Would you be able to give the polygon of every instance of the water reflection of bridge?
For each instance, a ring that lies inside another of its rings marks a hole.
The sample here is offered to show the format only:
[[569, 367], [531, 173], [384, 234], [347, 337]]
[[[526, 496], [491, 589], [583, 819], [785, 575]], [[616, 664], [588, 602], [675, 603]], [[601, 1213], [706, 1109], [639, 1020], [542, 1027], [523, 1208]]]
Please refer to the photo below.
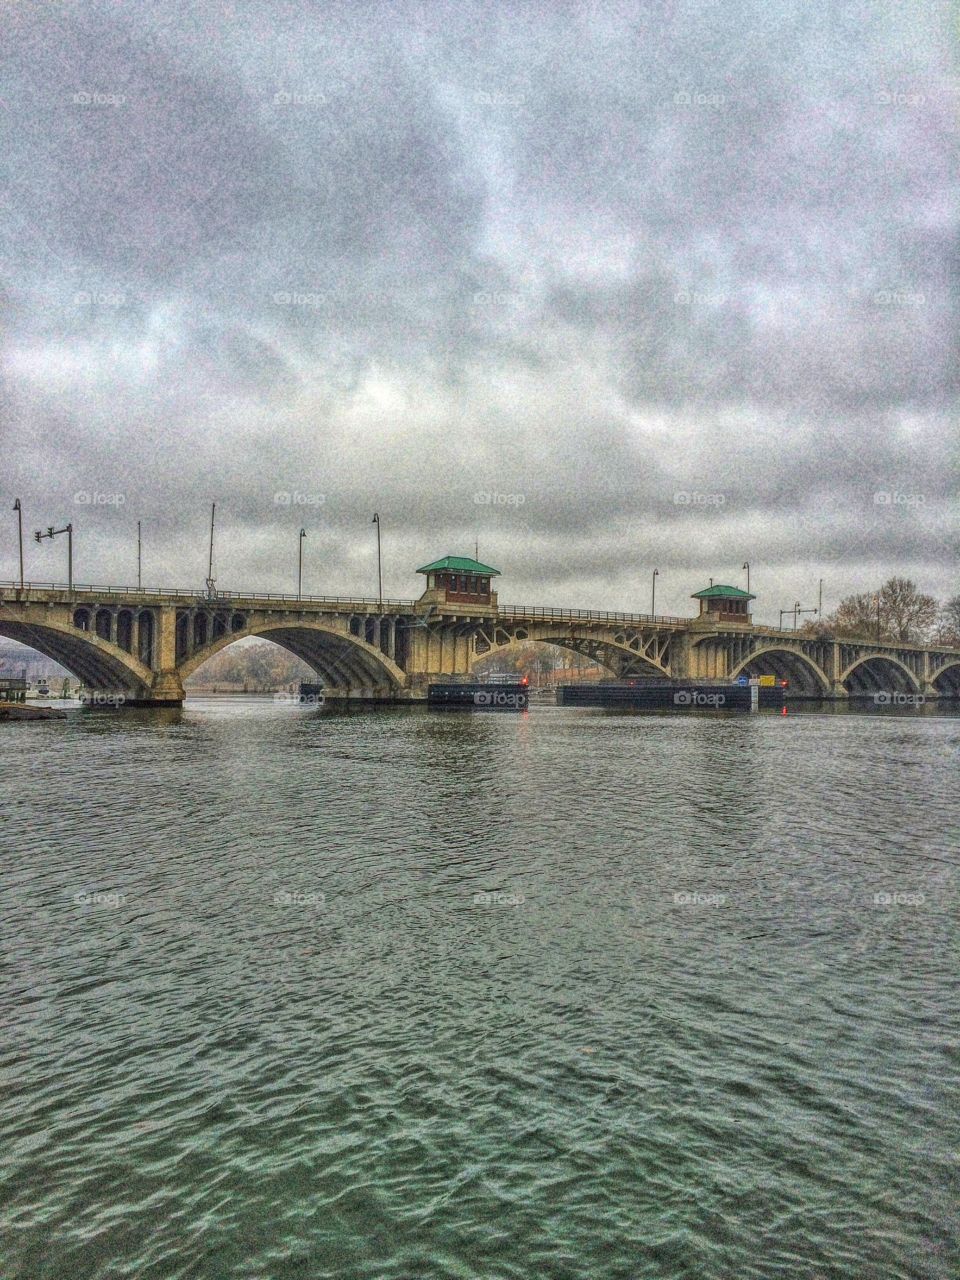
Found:
[[25, 588], [0, 583], [0, 634], [25, 643], [64, 666], [90, 690], [122, 694], [125, 703], [180, 703], [185, 679], [212, 655], [241, 638], [257, 636], [275, 641], [308, 663], [324, 686], [327, 700], [398, 702], [424, 699], [430, 681], [470, 673], [481, 659], [528, 644], [549, 643], [581, 654], [619, 678], [656, 675], [696, 680], [727, 680], [741, 674], [769, 675], [788, 680], [791, 693], [838, 698], [879, 692], [921, 694], [928, 698], [960, 696], [960, 649], [873, 641], [868, 638], [835, 640], [753, 625], [748, 617], [733, 620], [707, 608], [694, 618], [499, 605], [493, 591], [480, 603], [461, 596], [452, 601], [434, 586], [418, 600], [382, 600], [347, 597], [306, 597], [234, 592], [208, 596], [189, 591], [26, 584]]

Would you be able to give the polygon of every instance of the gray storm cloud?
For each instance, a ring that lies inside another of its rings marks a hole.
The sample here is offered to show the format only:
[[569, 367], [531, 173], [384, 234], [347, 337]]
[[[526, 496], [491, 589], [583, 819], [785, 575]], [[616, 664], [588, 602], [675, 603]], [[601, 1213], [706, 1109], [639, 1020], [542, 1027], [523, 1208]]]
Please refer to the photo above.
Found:
[[[957, 79], [948, 62], [949, 16], [945, 7], [798, 3], [535, 5], [511, 13], [504, 5], [19, 5], [5, 10], [0, 104], [9, 197], [1, 208], [5, 491], [22, 499], [31, 527], [74, 520], [79, 578], [130, 581], [136, 520], [144, 521], [147, 577], [171, 585], [201, 585], [208, 502], [219, 501], [218, 578], [225, 587], [288, 588], [300, 524], [309, 528], [311, 590], [369, 590], [375, 571], [370, 515], [382, 513], [389, 592], [413, 595], [418, 563], [475, 546], [504, 572], [503, 598], [522, 602], [645, 607], [652, 568], [659, 566], [658, 605], [680, 613], [707, 577], [736, 580], [747, 558], [766, 618], [827, 579], [827, 600], [901, 572], [940, 596], [956, 593], [955, 427], [957, 400]], [[57, 574], [57, 547], [30, 548], [28, 574], [40, 581]], [[14, 576], [14, 523], [0, 545], [0, 578]]]

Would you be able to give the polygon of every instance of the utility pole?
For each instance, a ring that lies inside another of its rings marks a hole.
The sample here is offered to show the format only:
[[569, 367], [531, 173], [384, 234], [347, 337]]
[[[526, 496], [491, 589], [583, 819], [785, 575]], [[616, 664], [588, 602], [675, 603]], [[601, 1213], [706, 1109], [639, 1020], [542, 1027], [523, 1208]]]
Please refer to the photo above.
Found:
[[211, 508], [209, 546], [208, 573], [206, 581], [206, 585], [208, 597], [213, 597], [215, 594], [215, 581], [213, 577], [214, 532], [215, 514], [216, 502], [213, 502]]
[[298, 583], [298, 587], [297, 598], [299, 601], [302, 597], [302, 572], [303, 550], [303, 542], [306, 536], [306, 532], [305, 528], [301, 527], [299, 535]]
[[820, 577], [818, 587], [818, 617], [822, 623], [823, 614], [822, 607], [823, 585], [823, 579]]
[[797, 629], [798, 616], [807, 613], [817, 614], [818, 612], [817, 608], [801, 608], [799, 600], [794, 607], [794, 631], [798, 630]]
[[16, 497], [13, 508], [18, 516], [19, 569], [20, 590], [23, 591], [24, 587], [24, 567], [23, 544], [23, 534], [22, 511], [21, 500]]

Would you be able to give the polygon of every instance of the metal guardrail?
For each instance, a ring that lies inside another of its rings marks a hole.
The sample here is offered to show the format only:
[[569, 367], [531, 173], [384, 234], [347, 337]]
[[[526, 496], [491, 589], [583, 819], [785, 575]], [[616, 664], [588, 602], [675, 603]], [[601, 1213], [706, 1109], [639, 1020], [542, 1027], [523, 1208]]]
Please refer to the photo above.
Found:
[[[365, 607], [381, 605], [377, 598], [361, 598], [353, 596], [305, 595], [220, 590], [213, 597], [198, 589], [142, 588], [105, 585], [75, 584], [71, 591], [67, 584], [24, 582], [24, 590], [59, 591], [73, 594], [142, 596], [199, 600], [213, 604], [222, 600], [280, 601], [286, 603], [324, 603], [353, 605]], [[664, 615], [648, 615], [606, 611], [532, 606], [508, 606], [498, 608], [498, 616], [514, 619], [531, 617], [633, 623], [680, 625], [690, 620]], [[382, 603], [384, 609], [412, 609], [417, 601], [384, 599]], [[19, 590], [18, 581], [1, 581], [0, 591]]]
[[[245, 600], [275, 600], [287, 603], [330, 603], [380, 607], [381, 602], [376, 598], [366, 598], [320, 595], [305, 595], [233, 591], [218, 591], [212, 596], [199, 589], [145, 588], [82, 584], [75, 584], [72, 589], [67, 584], [24, 582], [24, 591], [59, 591], [74, 595], [88, 594], [97, 596], [116, 595], [196, 599], [214, 604], [220, 601]], [[382, 602], [383, 609], [411, 609], [416, 602], [412, 600], [396, 600], [384, 598]], [[19, 591], [19, 581], [1, 581], [0, 592], [10, 590]]]
[[689, 624], [691, 619], [665, 615], [650, 615], [592, 610], [539, 607], [507, 606], [498, 608], [498, 616], [519, 619], [528, 617], [582, 620], [647, 624], [682, 625]]

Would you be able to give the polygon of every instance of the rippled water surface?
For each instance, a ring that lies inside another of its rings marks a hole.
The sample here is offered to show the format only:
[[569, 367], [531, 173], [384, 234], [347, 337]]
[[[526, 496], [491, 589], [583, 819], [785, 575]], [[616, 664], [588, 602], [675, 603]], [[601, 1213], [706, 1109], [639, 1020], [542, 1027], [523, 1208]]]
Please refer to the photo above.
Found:
[[72, 711], [67, 721], [0, 726], [3, 939], [0, 1146], [3, 1280], [217, 1277], [482, 1278], [957, 1278], [960, 1127], [957, 896], [959, 720], [953, 715], [626, 716], [543, 707], [522, 716], [393, 711], [332, 717], [262, 698], [191, 701], [182, 713]]

